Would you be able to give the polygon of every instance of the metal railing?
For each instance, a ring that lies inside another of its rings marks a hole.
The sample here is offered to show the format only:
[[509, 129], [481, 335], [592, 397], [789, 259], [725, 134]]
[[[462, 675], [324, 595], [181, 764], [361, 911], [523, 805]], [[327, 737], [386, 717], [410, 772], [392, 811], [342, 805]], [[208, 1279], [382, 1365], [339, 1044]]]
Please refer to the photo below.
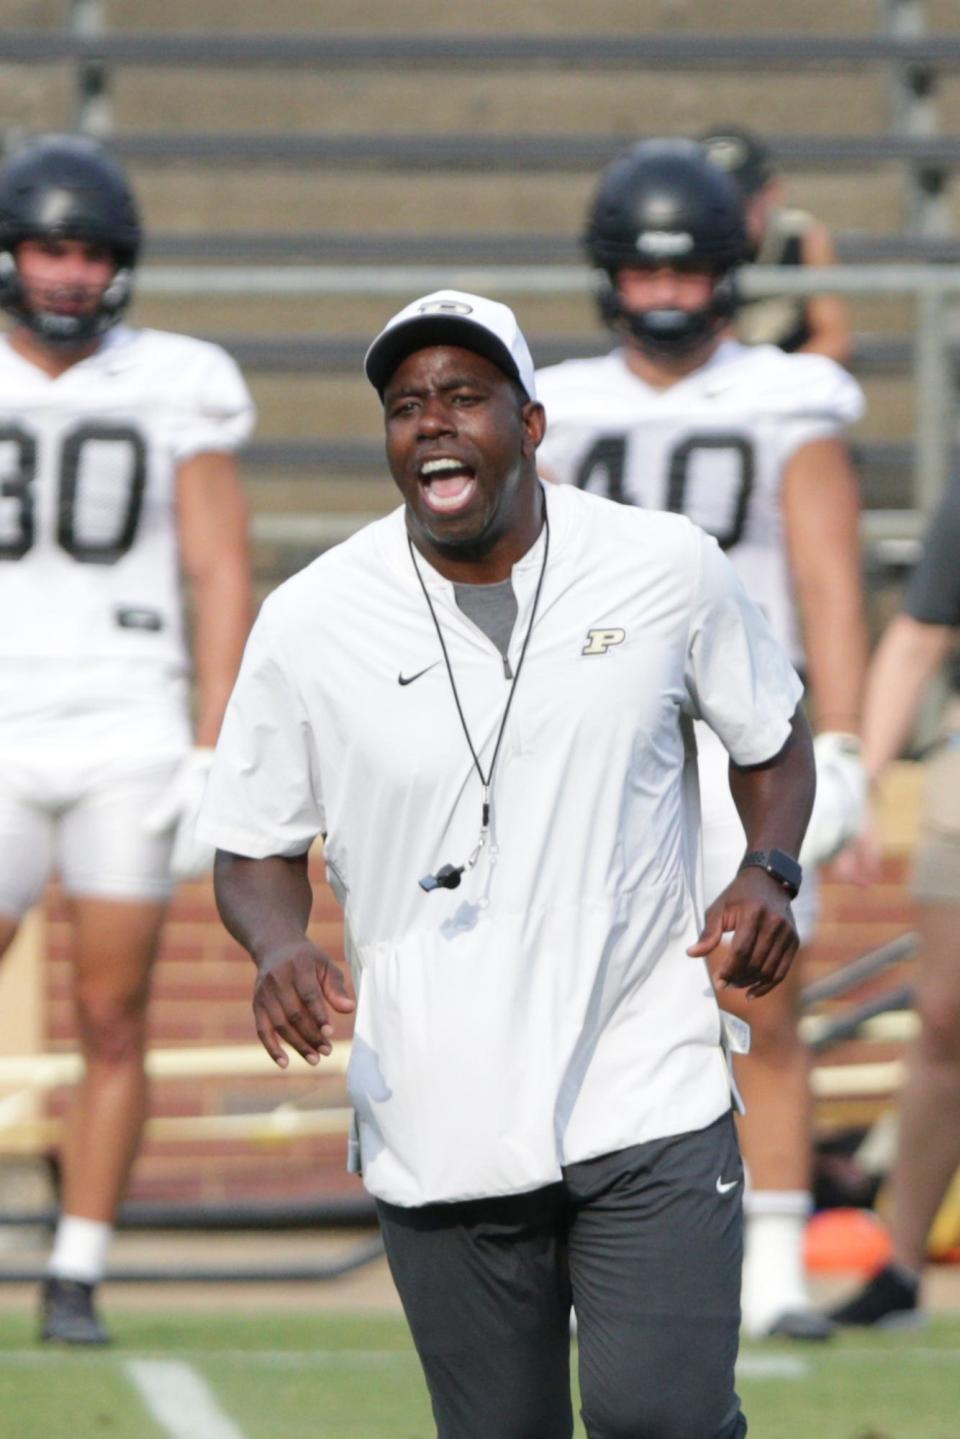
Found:
[[790, 71], [831, 68], [843, 72], [869, 65], [907, 64], [954, 70], [960, 66], [960, 36], [950, 30], [863, 34], [840, 31], [815, 33], [805, 30], [751, 30], [739, 33], [673, 32], [666, 28], [608, 33], [507, 32], [498, 34], [479, 28], [453, 32], [398, 27], [393, 32], [317, 28], [292, 31], [186, 30], [127, 30], [77, 25], [76, 10], [105, 9], [101, 0], [71, 0], [66, 29], [7, 27], [0, 35], [0, 61], [33, 65], [92, 60], [146, 68], [178, 66], [337, 70], [345, 68], [384, 69], [485, 66], [527, 71], [531, 66], [620, 71], [655, 67], [685, 70], [747, 70], [759, 65]]

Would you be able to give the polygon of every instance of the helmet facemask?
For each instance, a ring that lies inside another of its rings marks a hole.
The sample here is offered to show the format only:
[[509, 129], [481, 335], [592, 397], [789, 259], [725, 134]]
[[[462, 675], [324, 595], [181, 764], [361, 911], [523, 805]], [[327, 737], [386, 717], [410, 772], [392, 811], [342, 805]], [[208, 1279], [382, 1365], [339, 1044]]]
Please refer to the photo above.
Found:
[[[0, 307], [31, 332], [48, 348], [67, 350], [84, 347], [99, 338], [117, 323], [132, 297], [133, 277], [130, 267], [119, 266], [94, 305], [84, 312], [60, 311], [53, 307], [47, 308], [35, 298], [28, 298], [27, 289], [19, 268], [15, 249], [0, 250]], [[48, 238], [40, 235], [23, 238]]]
[[601, 318], [615, 332], [625, 335], [654, 360], [684, 360], [714, 339], [734, 312], [736, 305], [736, 289], [732, 273], [723, 273], [715, 278], [709, 305], [690, 309], [674, 307], [639, 309], [627, 306], [620, 295], [616, 272], [602, 271], [598, 273], [596, 298]]

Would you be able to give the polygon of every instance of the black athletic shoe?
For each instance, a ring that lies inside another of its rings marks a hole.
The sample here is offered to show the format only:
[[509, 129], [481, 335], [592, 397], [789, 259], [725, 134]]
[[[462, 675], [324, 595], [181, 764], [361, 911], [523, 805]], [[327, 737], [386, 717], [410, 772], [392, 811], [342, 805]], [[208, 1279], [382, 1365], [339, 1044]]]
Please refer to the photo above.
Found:
[[767, 1338], [780, 1338], [810, 1342], [821, 1342], [829, 1340], [835, 1332], [835, 1326], [830, 1318], [813, 1310], [802, 1309], [787, 1311], [780, 1315], [770, 1326], [766, 1332]]
[[870, 1281], [849, 1301], [833, 1310], [830, 1317], [836, 1324], [846, 1326], [868, 1326], [882, 1329], [917, 1327], [925, 1322], [925, 1315], [919, 1304], [919, 1282], [894, 1265], [888, 1265], [876, 1273]]
[[43, 1282], [41, 1293], [41, 1319], [40, 1342], [95, 1346], [108, 1344], [113, 1341], [97, 1315], [94, 1303], [95, 1286], [84, 1282], [50, 1276]]

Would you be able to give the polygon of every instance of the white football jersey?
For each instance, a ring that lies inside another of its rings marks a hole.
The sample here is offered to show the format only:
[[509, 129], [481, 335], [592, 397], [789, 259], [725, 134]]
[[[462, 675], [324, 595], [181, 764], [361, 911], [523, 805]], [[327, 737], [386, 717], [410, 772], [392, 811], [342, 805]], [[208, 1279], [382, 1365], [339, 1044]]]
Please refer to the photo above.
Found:
[[537, 456], [544, 476], [639, 506], [683, 513], [716, 537], [796, 665], [803, 660], [783, 532], [781, 486], [787, 463], [799, 448], [812, 440], [836, 436], [863, 414], [864, 398], [858, 383], [836, 363], [819, 355], [787, 354], [769, 345], [750, 347], [726, 340], [700, 369], [664, 390], [651, 387], [629, 369], [622, 349], [600, 358], [568, 361], [536, 373], [537, 394], [547, 411], [547, 432]]
[[177, 467], [186, 459], [203, 451], [232, 451], [249, 436], [255, 418], [251, 398], [235, 363], [220, 347], [181, 335], [121, 326], [109, 332], [96, 352], [54, 380], [16, 353], [6, 337], [0, 338], [0, 661], [8, 674], [34, 670], [42, 690], [45, 675], [123, 673], [124, 666], [164, 676], [182, 675], [187, 666], [181, 614], [175, 504]]

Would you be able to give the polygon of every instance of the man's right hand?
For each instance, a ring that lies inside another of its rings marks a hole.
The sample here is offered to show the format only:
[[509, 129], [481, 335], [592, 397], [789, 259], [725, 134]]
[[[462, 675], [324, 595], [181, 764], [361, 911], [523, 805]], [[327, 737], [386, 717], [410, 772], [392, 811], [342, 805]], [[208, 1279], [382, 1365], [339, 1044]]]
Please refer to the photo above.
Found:
[[725, 934], [731, 935], [727, 953], [713, 976], [720, 990], [729, 986], [746, 990], [749, 1000], [762, 997], [784, 980], [795, 955], [799, 942], [787, 893], [776, 880], [759, 868], [751, 867], [741, 870], [707, 909], [699, 939], [685, 951], [692, 957], [705, 957], [717, 950]]
[[351, 1013], [356, 1008], [340, 969], [325, 953], [307, 939], [277, 949], [257, 961], [259, 971], [254, 991], [253, 1008], [257, 1033], [265, 1049], [280, 1068], [288, 1068], [289, 1060], [284, 1041], [312, 1066], [332, 1052], [333, 1031], [330, 1010], [343, 1014]]

